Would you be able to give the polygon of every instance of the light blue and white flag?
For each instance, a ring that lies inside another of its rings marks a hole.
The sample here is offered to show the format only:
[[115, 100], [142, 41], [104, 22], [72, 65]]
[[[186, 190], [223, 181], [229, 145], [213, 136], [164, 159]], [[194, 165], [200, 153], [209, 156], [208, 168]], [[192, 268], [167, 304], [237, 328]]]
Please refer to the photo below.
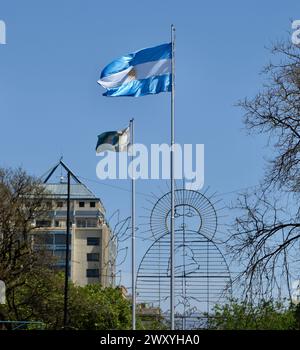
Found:
[[134, 53], [123, 56], [115, 60], [105, 67], [101, 73], [98, 83], [106, 89], [104, 96], [133, 96], [137, 97], [149, 94], [157, 94], [161, 92], [166, 92], [171, 91], [171, 70], [172, 50], [171, 43], [167, 43], [155, 47], [143, 49]]

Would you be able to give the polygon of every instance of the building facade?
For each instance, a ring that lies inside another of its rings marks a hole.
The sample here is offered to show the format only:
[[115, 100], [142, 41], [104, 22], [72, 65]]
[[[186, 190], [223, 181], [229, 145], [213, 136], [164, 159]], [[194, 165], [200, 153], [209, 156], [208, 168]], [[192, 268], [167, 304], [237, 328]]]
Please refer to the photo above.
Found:
[[[70, 278], [76, 285], [83, 286], [90, 284], [99, 283], [104, 287], [115, 286], [115, 262], [116, 256], [114, 239], [110, 228], [105, 219], [105, 210], [100, 198], [97, 198], [72, 172], [72, 182], [70, 186], [70, 257], [69, 255]], [[50, 172], [45, 181], [44, 185], [47, 192], [46, 200], [49, 210], [44, 218], [36, 218], [34, 223], [35, 227], [33, 238], [34, 246], [42, 248], [54, 258], [53, 267], [58, 270], [65, 270], [66, 248], [66, 228], [67, 206], [67, 188], [66, 177], [61, 176], [58, 183], [49, 181], [55, 177], [53, 175], [60, 165], [66, 171], [71, 171], [61, 160], [54, 170]]]

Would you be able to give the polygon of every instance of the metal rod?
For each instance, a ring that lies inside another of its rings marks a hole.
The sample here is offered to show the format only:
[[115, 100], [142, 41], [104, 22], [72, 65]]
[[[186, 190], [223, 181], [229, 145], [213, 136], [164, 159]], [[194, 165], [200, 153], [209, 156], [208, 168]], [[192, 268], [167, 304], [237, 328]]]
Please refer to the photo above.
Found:
[[173, 24], [171, 26], [171, 34], [172, 56], [172, 69], [171, 82], [172, 86], [171, 93], [171, 148], [170, 163], [171, 167], [170, 171], [171, 183], [171, 236], [170, 248], [171, 266], [171, 272], [170, 295], [170, 304], [171, 330], [175, 330], [175, 266], [175, 230], [174, 226], [175, 222], [174, 217], [175, 212], [174, 201], [175, 196], [174, 165], [174, 152], [175, 134], [175, 130], [174, 126], [175, 122], [175, 63], [175, 28]]
[[69, 269], [69, 247], [70, 227], [70, 185], [71, 173], [72, 172], [68, 171], [67, 180], [67, 215], [66, 226], [67, 224], [66, 231], [66, 246], [65, 267], [65, 280], [64, 301], [64, 329], [66, 329], [68, 325], [68, 289]]
[[[132, 221], [132, 329], [135, 330], [136, 328], [136, 270], [135, 261], [136, 257], [135, 244], [135, 180], [133, 172], [133, 161], [132, 163], [132, 169], [131, 167], [132, 173], [132, 182], [131, 180], [132, 188], [132, 199], [131, 203], [132, 207], [131, 209]], [[134, 119], [130, 119], [130, 129], [131, 133], [130, 137], [132, 157], [133, 159], [133, 155], [134, 137]]]

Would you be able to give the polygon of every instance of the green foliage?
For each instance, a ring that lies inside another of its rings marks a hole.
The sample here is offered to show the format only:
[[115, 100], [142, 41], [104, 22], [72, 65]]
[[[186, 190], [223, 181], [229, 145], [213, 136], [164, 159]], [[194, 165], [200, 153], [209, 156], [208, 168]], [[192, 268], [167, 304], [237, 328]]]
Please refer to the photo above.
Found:
[[279, 301], [261, 301], [256, 305], [246, 302], [238, 302], [234, 300], [223, 306], [217, 305], [214, 309], [213, 314], [209, 314], [209, 328], [212, 329], [235, 330], [280, 330], [297, 329], [296, 309], [298, 309], [294, 306], [285, 307], [283, 302]]
[[[123, 297], [120, 288], [103, 288], [99, 285], [88, 285], [84, 287], [76, 286], [70, 281], [69, 288], [68, 318], [69, 316], [68, 328], [76, 330], [100, 330], [123, 329], [130, 329], [131, 325], [131, 320], [130, 303]], [[50, 270], [41, 270], [28, 276], [26, 283], [15, 290], [14, 297], [17, 310], [10, 310], [7, 305], [0, 306], [0, 311], [4, 316], [8, 320], [39, 321], [45, 323], [45, 329], [63, 329], [64, 289], [64, 275], [61, 273], [56, 273]], [[33, 324], [30, 328], [35, 328]]]
[[171, 328], [168, 326], [167, 321], [163, 316], [157, 316], [149, 317], [141, 315], [137, 315], [137, 329], [140, 330], [167, 330]]
[[131, 325], [131, 315], [129, 302], [123, 297], [120, 288], [108, 288], [102, 289], [100, 285], [88, 285], [84, 287], [76, 287], [72, 286], [70, 290], [70, 296], [69, 321], [70, 328], [77, 329], [99, 330], [103, 329], [107, 330], [130, 329]]

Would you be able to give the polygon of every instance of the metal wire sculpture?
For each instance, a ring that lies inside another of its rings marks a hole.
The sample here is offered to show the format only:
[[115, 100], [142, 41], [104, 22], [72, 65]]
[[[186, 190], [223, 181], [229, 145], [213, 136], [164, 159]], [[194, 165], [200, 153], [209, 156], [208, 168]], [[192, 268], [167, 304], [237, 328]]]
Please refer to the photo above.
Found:
[[[231, 289], [231, 280], [228, 267], [223, 255], [213, 239], [217, 229], [217, 217], [215, 208], [209, 199], [198, 191], [179, 189], [175, 191], [175, 324], [177, 329], [185, 329], [202, 328], [207, 326], [207, 317], [215, 304], [224, 301]], [[150, 228], [155, 241], [146, 252], [139, 266], [137, 277], [137, 299], [139, 304], [146, 304], [154, 317], [161, 316], [167, 320], [169, 315], [170, 291], [170, 197], [170, 192], [162, 196], [153, 207], [150, 217]]]

